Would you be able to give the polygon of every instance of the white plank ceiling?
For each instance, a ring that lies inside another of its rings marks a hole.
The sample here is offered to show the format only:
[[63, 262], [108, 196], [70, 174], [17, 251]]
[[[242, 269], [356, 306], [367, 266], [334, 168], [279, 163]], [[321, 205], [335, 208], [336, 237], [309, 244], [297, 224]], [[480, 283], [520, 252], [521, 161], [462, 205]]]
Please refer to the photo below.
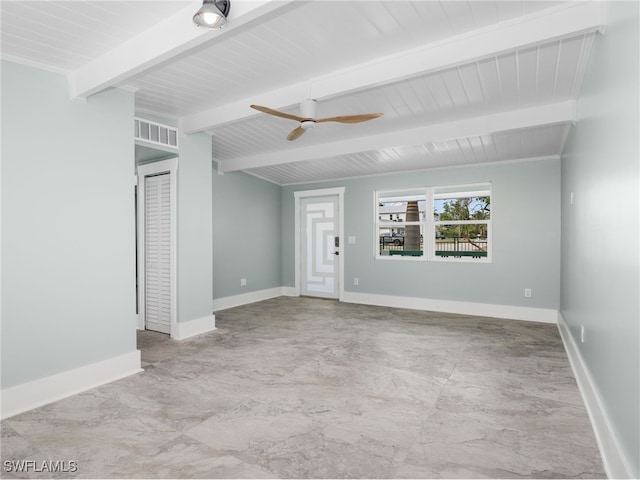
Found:
[[[505, 1], [233, 0], [227, 26], [219, 32], [195, 28], [190, 19], [201, 3], [194, 1], [5, 1], [1, 2], [2, 58], [56, 71], [68, 75], [71, 97], [87, 97], [109, 87], [135, 88], [137, 113], [164, 117], [179, 123], [182, 133], [206, 132], [212, 136], [212, 155], [219, 172], [243, 171], [282, 185], [448, 166], [459, 166], [527, 159], [545, 159], [559, 156], [575, 116], [575, 103], [594, 38], [604, 28], [605, 6], [599, 1]], [[297, 122], [260, 113], [248, 107], [255, 103], [298, 115], [298, 103], [306, 98], [318, 99], [317, 117], [382, 112], [384, 117], [360, 124], [321, 123], [293, 142], [285, 140]]]

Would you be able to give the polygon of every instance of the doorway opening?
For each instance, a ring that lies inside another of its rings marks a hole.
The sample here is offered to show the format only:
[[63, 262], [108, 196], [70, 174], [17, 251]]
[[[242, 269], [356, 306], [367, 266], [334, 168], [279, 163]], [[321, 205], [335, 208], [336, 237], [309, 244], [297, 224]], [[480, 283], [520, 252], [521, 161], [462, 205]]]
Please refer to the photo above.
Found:
[[137, 171], [138, 178], [137, 193], [137, 246], [138, 330], [151, 330], [172, 335], [176, 329], [176, 252], [176, 186], [177, 158], [139, 165]]

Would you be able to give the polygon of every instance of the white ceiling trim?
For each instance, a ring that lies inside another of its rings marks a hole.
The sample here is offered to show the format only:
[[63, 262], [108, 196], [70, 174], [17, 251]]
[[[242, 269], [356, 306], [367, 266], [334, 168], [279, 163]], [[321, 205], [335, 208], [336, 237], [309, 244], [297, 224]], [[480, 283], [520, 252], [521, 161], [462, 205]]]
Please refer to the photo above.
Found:
[[306, 98], [324, 99], [460, 65], [538, 44], [562, 39], [589, 32], [600, 30], [604, 24], [604, 13], [600, 2], [587, 1], [571, 3], [456, 36], [443, 41], [404, 51], [379, 59], [330, 73], [305, 82], [293, 84], [185, 117], [181, 120], [181, 130], [187, 133], [209, 130], [253, 116], [255, 112], [247, 108], [249, 104], [261, 104], [276, 108], [285, 108], [298, 103]]
[[576, 102], [571, 100], [551, 104], [452, 121], [439, 124], [426, 125], [409, 129], [362, 137], [282, 151], [272, 152], [242, 158], [226, 159], [218, 164], [221, 172], [227, 172], [327, 158], [367, 151], [423, 144], [429, 142], [456, 139], [540, 126], [572, 122], [576, 122]]
[[128, 80], [153, 68], [161, 66], [178, 56], [203, 45], [214, 43], [232, 31], [245, 29], [253, 22], [280, 9], [293, 4], [293, 0], [273, 0], [235, 1], [229, 15], [229, 21], [224, 30], [210, 30], [196, 27], [191, 20], [193, 15], [202, 4], [201, 0], [194, 0], [188, 6], [130, 40], [119, 45], [110, 51], [68, 75], [70, 94], [72, 98], [84, 98]]
[[63, 75], [65, 75], [68, 73], [65, 69], [49, 65], [43, 63], [4, 53], [0, 53], [0, 59], [39, 69]]

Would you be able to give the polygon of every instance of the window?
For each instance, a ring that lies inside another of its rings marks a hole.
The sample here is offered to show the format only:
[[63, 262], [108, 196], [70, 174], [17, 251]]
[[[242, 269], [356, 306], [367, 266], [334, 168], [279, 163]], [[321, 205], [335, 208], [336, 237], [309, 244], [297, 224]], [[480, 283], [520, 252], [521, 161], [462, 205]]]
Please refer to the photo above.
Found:
[[491, 193], [489, 184], [460, 187], [438, 187], [433, 189], [434, 221], [435, 234], [433, 256], [437, 258], [470, 258], [474, 259], [489, 258], [490, 223], [491, 217]]
[[417, 260], [490, 262], [491, 243], [491, 185], [486, 183], [472, 185], [437, 187], [431, 187], [402, 191], [380, 191], [375, 194], [376, 208], [376, 258], [401, 258]]
[[376, 224], [378, 248], [378, 256], [404, 256], [419, 257], [423, 255], [423, 242], [425, 229], [426, 209], [426, 191], [423, 189], [414, 191], [379, 192], [377, 196], [377, 220]]

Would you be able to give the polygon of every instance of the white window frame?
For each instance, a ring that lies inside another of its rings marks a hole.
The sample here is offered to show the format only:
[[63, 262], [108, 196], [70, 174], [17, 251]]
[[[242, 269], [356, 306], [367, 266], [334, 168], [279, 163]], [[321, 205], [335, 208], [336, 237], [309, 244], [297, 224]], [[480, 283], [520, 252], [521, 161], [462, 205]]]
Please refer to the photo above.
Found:
[[[492, 262], [492, 246], [493, 242], [492, 225], [493, 211], [491, 211], [489, 220], [435, 220], [431, 216], [432, 230], [430, 233], [430, 240], [433, 244], [430, 249], [430, 260], [438, 262], [488, 263]], [[445, 257], [436, 255], [435, 234], [436, 228], [440, 225], [477, 225], [481, 224], [486, 225], [487, 231], [487, 243], [486, 256], [482, 257]], [[478, 183], [459, 185], [447, 185], [431, 187], [431, 192], [432, 212], [434, 200], [445, 198], [458, 198], [486, 196], [492, 197], [492, 186], [491, 182]], [[437, 192], [445, 189], [449, 192]]]
[[[433, 208], [429, 193], [429, 188], [423, 187], [412, 188], [381, 190], [374, 191], [374, 255], [376, 259], [387, 260], [391, 259], [401, 261], [427, 261], [426, 248], [427, 244], [428, 220], [429, 216], [426, 212], [432, 211]], [[426, 204], [426, 211], [419, 221], [415, 221], [407, 222], [406, 220], [398, 222], [396, 226], [400, 228], [410, 225], [420, 225], [423, 237], [423, 255], [419, 256], [389, 255], [380, 255], [380, 231], [385, 225], [380, 219], [379, 207], [380, 199], [380, 194], [385, 195], [393, 194], [402, 197], [404, 192], [406, 197], [413, 196], [420, 196], [424, 195]]]
[[[491, 263], [493, 239], [492, 229], [493, 211], [491, 211], [490, 218], [486, 220], [435, 220], [433, 215], [434, 207], [434, 200], [441, 198], [450, 198], [474, 196], [487, 196], [491, 198], [493, 194], [491, 182], [468, 184], [432, 186], [424, 187], [397, 189], [381, 189], [373, 192], [374, 210], [374, 233], [373, 240], [374, 256], [375, 260], [392, 261], [405, 261], [459, 263]], [[380, 231], [384, 224], [380, 221], [379, 205], [381, 196], [392, 194], [402, 195], [406, 191], [408, 196], [412, 193], [421, 195], [424, 190], [426, 206], [425, 214], [419, 222], [399, 222], [397, 226], [402, 227], [407, 225], [418, 224], [422, 226], [423, 244], [423, 256], [385, 255], [380, 254]], [[485, 224], [487, 229], [487, 256], [479, 257], [466, 256], [462, 257], [446, 257], [436, 255], [436, 241], [435, 236], [436, 228], [440, 225], [457, 225], [461, 224]], [[473, 190], [476, 186], [478, 190]]]

